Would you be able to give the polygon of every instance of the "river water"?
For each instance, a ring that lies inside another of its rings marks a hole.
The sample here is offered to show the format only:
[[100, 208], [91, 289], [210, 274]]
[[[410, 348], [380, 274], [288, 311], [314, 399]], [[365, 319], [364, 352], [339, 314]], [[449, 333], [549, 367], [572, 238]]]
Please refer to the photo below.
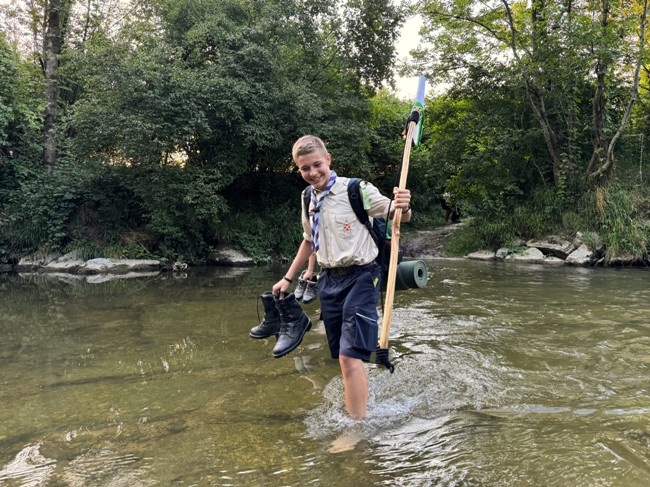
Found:
[[[354, 425], [345, 416], [338, 363], [330, 359], [322, 326], [314, 326], [296, 352], [277, 360], [271, 356], [274, 340], [250, 340], [247, 333], [263, 313], [257, 297], [280, 277], [283, 269], [190, 269], [185, 274], [97, 282], [40, 276], [0, 276], [0, 486], [586, 486], [650, 486], [650, 341], [648, 271], [643, 269], [598, 269], [486, 263], [463, 260], [428, 260], [429, 280], [427, 288], [397, 292], [391, 329], [394, 372], [369, 364], [370, 398], [368, 420]], [[362, 440], [351, 451], [329, 453], [330, 443], [352, 431]], [[304, 308], [317, 323], [318, 301]]]

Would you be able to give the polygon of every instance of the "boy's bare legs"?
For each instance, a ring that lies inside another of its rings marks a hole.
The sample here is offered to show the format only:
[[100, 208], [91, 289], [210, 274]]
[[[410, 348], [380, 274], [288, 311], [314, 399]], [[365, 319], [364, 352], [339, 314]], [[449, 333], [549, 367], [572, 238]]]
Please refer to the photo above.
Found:
[[[339, 355], [339, 361], [342, 372], [346, 408], [351, 417], [356, 420], [360, 420], [365, 418], [368, 398], [368, 381], [365, 366], [361, 360]], [[331, 453], [338, 453], [353, 450], [363, 437], [360, 431], [354, 427], [345, 432], [331, 443], [328, 451]]]
[[352, 418], [358, 420], [365, 418], [367, 408], [368, 396], [368, 381], [365, 367], [362, 360], [340, 355], [339, 360], [342, 373], [346, 409]]

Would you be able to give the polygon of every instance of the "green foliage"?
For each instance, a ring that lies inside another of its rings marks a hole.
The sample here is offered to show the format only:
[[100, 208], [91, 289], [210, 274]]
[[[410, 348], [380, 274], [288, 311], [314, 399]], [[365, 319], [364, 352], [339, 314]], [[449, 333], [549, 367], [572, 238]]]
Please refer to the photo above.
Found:
[[10, 193], [5, 216], [0, 222], [0, 227], [7, 239], [13, 243], [16, 252], [24, 252], [47, 246], [53, 250], [68, 251], [78, 249], [86, 255], [100, 256], [113, 255], [156, 255], [172, 259], [188, 254], [192, 261], [204, 257], [211, 242], [215, 240], [217, 227], [228, 208], [219, 192], [221, 187], [219, 174], [215, 171], [165, 166], [133, 168], [81, 165], [61, 162], [51, 176], [41, 171], [25, 170], [17, 189]]
[[144, 223], [144, 228], [151, 239], [150, 250], [169, 259], [175, 258], [179, 255], [186, 255], [191, 262], [198, 256], [205, 255], [209, 244], [214, 238], [217, 226], [228, 210], [225, 200], [219, 193], [222, 188], [222, 177], [217, 170], [203, 170], [199, 168], [183, 168], [176, 166], [152, 166], [143, 168], [135, 168], [128, 172], [127, 179], [129, 188], [140, 203], [140, 217]]
[[398, 29], [403, 22], [404, 14], [402, 10], [389, 0], [348, 0], [344, 7], [342, 16], [344, 20], [343, 37], [340, 47], [342, 52], [346, 53], [350, 58], [350, 64], [354, 66], [358, 77], [374, 88], [379, 87], [384, 80], [392, 81], [392, 68], [396, 55], [395, 43], [398, 36]]
[[560, 189], [549, 187], [535, 189], [521, 205], [516, 206], [513, 210], [513, 214], [512, 223], [515, 234], [524, 238], [539, 238], [545, 234], [554, 233], [561, 230], [562, 226], [562, 217], [566, 208], [563, 200], [559, 197]]
[[[120, 35], [107, 38], [99, 30], [83, 50], [68, 50], [61, 70], [70, 84], [80, 88], [75, 105], [70, 109], [67, 147], [73, 160], [102, 173], [106, 186], [89, 191], [70, 222], [81, 245], [89, 248], [125, 245], [124, 235], [134, 229], [138, 244], [164, 257], [182, 254], [196, 258], [218, 243], [234, 243], [261, 255], [257, 248], [268, 250], [269, 239], [255, 237], [255, 233], [266, 234], [267, 213], [285, 203], [274, 196], [254, 201], [249, 190], [256, 194], [266, 185], [241, 184], [245, 181], [263, 181], [267, 174], [284, 173], [293, 166], [289, 158], [292, 140], [309, 131], [323, 136], [340, 167], [373, 172], [366, 153], [371, 132], [367, 127], [368, 103], [358, 71], [356, 75], [347, 52], [337, 50], [341, 32], [333, 2], [309, 4], [310, 14], [288, 1], [265, 2], [162, 0], [151, 4], [152, 10], [129, 20]], [[390, 55], [373, 66], [387, 74], [398, 12], [392, 9], [393, 20], [355, 39], [362, 44], [366, 35], [389, 43], [378, 47]], [[354, 6], [359, 24], [381, 16], [362, 3]], [[285, 239], [271, 242], [270, 248], [279, 253]], [[222, 219], [227, 215], [252, 215], [251, 219], [235, 218]], [[365, 72], [370, 74], [373, 61], [367, 56]], [[297, 200], [300, 183], [291, 185]], [[82, 232], [84, 225], [94, 230]]]
[[514, 239], [513, 229], [508, 221], [497, 222], [474, 219], [461, 228], [455, 231], [448, 244], [445, 250], [451, 255], [462, 256], [475, 251], [489, 249], [496, 250], [500, 247], [512, 242]]
[[[289, 156], [293, 140], [308, 132], [326, 140], [338, 173], [371, 180], [387, 195], [397, 183], [404, 142], [400, 135], [411, 106], [378, 88], [391, 80], [397, 30], [405, 12], [387, 0], [314, 1], [271, 0], [157, 0], [134, 3], [119, 28], [102, 21], [94, 4], [82, 36], [81, 22], [71, 21], [73, 35], [65, 45], [60, 67], [60, 166], [47, 175], [39, 163], [42, 153], [43, 76], [38, 65], [22, 60], [0, 35], [0, 256], [46, 247], [91, 256], [161, 257], [199, 262], [215, 247], [226, 244], [239, 247], [261, 262], [269, 255], [289, 259], [301, 238], [299, 194], [304, 185]], [[634, 7], [613, 2], [611, 23], [605, 30], [598, 25], [595, 3], [580, 4], [569, 17], [563, 2], [489, 4], [469, 0], [429, 1], [421, 5], [429, 49], [419, 55], [433, 85], [445, 81], [448, 93], [427, 100], [423, 145], [411, 151], [408, 187], [413, 191], [414, 227], [440, 224], [439, 196], [448, 191], [469, 218], [450, 246], [460, 254], [550, 232], [600, 231], [610, 253], [645, 254], [649, 200], [645, 196], [643, 134], [648, 127], [645, 105], [638, 107], [633, 119], [635, 137], [621, 138], [617, 168], [623, 184], [603, 195], [581, 182], [593, 149], [593, 60], [607, 62], [606, 122], [619, 121], [629, 95], [630, 39], [636, 25]], [[559, 157], [554, 159], [549, 151], [549, 127]], [[505, 6], [510, 4], [514, 31], [508, 29]], [[545, 106], [545, 126], [532, 108]], [[519, 56], [512, 55], [512, 33]]]
[[[0, 213], [4, 249], [21, 252], [44, 246], [65, 251], [74, 250], [83, 255], [154, 255], [200, 261], [213, 246], [228, 243], [249, 250], [260, 260], [269, 253], [286, 256], [286, 243], [296, 244], [300, 238], [299, 220], [289, 215], [298, 211], [299, 191], [304, 184], [292, 170], [290, 152], [292, 141], [305, 133], [316, 133], [325, 139], [342, 173], [370, 175], [386, 161], [371, 159], [371, 144], [382, 145], [368, 123], [370, 108], [367, 95], [385, 79], [390, 79], [396, 33], [402, 18], [401, 10], [378, 0], [348, 2], [344, 23], [340, 19], [340, 2], [240, 1], [157, 0], [133, 6], [117, 31], [88, 10], [87, 31], [75, 31], [61, 57], [60, 166], [49, 176], [36, 164], [41, 154], [38, 117], [45, 106], [23, 96], [31, 90], [37, 94], [43, 87], [18, 76], [22, 62], [3, 41], [0, 47], [0, 103], [10, 107], [0, 122], [0, 146], [7, 154], [19, 134], [27, 134], [34, 143], [36, 157], [0, 164]], [[291, 228], [287, 222], [295, 220], [296, 232], [278, 235], [277, 228]]]
[[[285, 261], [291, 259], [302, 239], [302, 227], [300, 223], [300, 213], [295, 204], [286, 203], [276, 207], [273, 212], [261, 214], [257, 212], [243, 212], [238, 214], [235, 220], [227, 219], [223, 228], [223, 232], [220, 236], [221, 242], [233, 245], [241, 249], [254, 259], [258, 263], [267, 261], [270, 255]], [[296, 193], [296, 200], [299, 200], [299, 193]]]
[[42, 87], [42, 77], [32, 64], [22, 61], [13, 47], [8, 44], [4, 33], [0, 33], [0, 205], [2, 201], [1, 190], [12, 183], [12, 175], [9, 169], [2, 164], [2, 160], [19, 158], [24, 161], [34, 161], [42, 152], [40, 141], [41, 121], [45, 103], [36, 94], [38, 89]]
[[[606, 187], [598, 187], [592, 196], [592, 203], [591, 214], [596, 219], [597, 228], [605, 246], [605, 261], [611, 261], [618, 257], [625, 257], [630, 256], [639, 261], [647, 256], [650, 245], [650, 225], [647, 220], [648, 214], [640, 215], [638, 209], [639, 203], [647, 204], [648, 196], [636, 195], [628, 190], [617, 185]], [[639, 202], [635, 201], [638, 197]]]
[[432, 101], [425, 120], [431, 136], [426, 140], [428, 163], [424, 170], [427, 179], [435, 185], [433, 189], [438, 197], [447, 192], [451, 194], [454, 202], [460, 204], [466, 214], [472, 214], [494, 222], [509, 218], [513, 211], [539, 183], [543, 173], [540, 169], [539, 150], [534, 142], [541, 143], [539, 132], [530, 126], [530, 120], [516, 113], [522, 112], [522, 101], [512, 96], [517, 87], [497, 86], [494, 80], [477, 78], [472, 95], [453, 89], [449, 95]]
[[121, 243], [105, 245], [98, 245], [92, 242], [81, 240], [75, 240], [66, 247], [65, 252], [71, 252], [75, 254], [78, 259], [87, 260], [102, 257], [102, 258], [123, 259], [161, 259], [161, 256], [151, 252], [139, 242], [131, 241], [122, 241]]
[[[404, 142], [401, 133], [411, 109], [411, 104], [400, 100], [387, 92], [382, 90], [370, 100], [370, 110], [368, 124], [371, 131], [367, 156], [371, 164], [367, 171], [360, 171], [357, 167], [354, 176], [372, 181], [385, 194], [389, 194], [398, 183], [399, 172], [401, 167]], [[409, 177], [409, 187], [412, 187], [413, 179]]]
[[526, 239], [553, 234], [558, 234], [570, 239], [580, 231], [583, 240], [594, 252], [604, 252], [605, 261], [610, 262], [628, 258], [640, 262], [647, 258], [650, 247], [650, 199], [647, 192], [637, 189], [630, 190], [618, 184], [597, 188], [572, 204], [567, 204], [559, 197], [557, 189], [538, 190], [520, 205], [512, 209], [512, 214], [501, 220], [492, 220], [481, 215], [473, 218], [454, 234], [446, 250], [453, 255], [462, 255], [481, 249], [496, 249], [501, 246], [511, 246], [517, 237]]
[[[419, 69], [424, 68], [432, 81], [450, 84], [470, 99], [487, 85], [486, 79], [501, 96], [513, 86], [520, 90], [510, 92], [511, 100], [527, 106], [527, 112], [515, 111], [525, 122], [526, 114], [535, 115], [529, 127], [536, 127], [543, 136], [535, 145], [545, 167], [540, 167], [545, 182], [558, 186], [570, 186], [595, 168], [589, 164], [592, 155], [597, 155], [622, 122], [625, 107], [636, 94], [631, 83], [638, 45], [629, 39], [638, 39], [641, 4], [636, 2], [487, 2], [476, 0], [429, 0], [416, 6], [425, 21], [422, 37], [424, 47], [417, 55]], [[510, 129], [516, 126], [511, 123], [492, 126]], [[593, 74], [595, 65], [599, 76]], [[523, 149], [519, 155], [528, 156]]]
[[[273, 45], [258, 31], [227, 17], [211, 16], [192, 20], [197, 23], [180, 32], [161, 33], [152, 29], [150, 33], [139, 31], [140, 47], [133, 51], [130, 37], [120, 40], [98, 39], [90, 49], [71, 58], [69, 75], [87, 88], [75, 106], [72, 119], [76, 132], [75, 155], [80, 158], [99, 156], [140, 165], [157, 163], [180, 157], [188, 165], [208, 165], [219, 169], [227, 183], [247, 169], [248, 159], [252, 152], [273, 155], [286, 138], [286, 121], [290, 119], [292, 89], [280, 90], [290, 81], [280, 76], [284, 69], [279, 58], [272, 56]], [[187, 14], [195, 9], [189, 7], [177, 13], [187, 22]], [[164, 17], [173, 17], [174, 11], [163, 11]]]
[[456, 232], [447, 250], [457, 255], [463, 255], [469, 252], [482, 249], [489, 249], [496, 250], [500, 247], [505, 246], [512, 247], [517, 238], [526, 240], [552, 234], [559, 234], [569, 236], [574, 235], [577, 228], [582, 228], [582, 220], [577, 218], [574, 213], [568, 212], [562, 199], [558, 197], [559, 189], [547, 187], [535, 189], [531, 195], [511, 201], [510, 205], [503, 204], [497, 211], [488, 211], [478, 208], [475, 216], [462, 228]]
[[522, 206], [514, 208], [512, 218], [508, 220], [513, 223], [513, 232], [517, 235], [523, 238], [540, 237], [546, 233], [548, 229], [547, 213], [544, 211], [540, 211], [530, 207], [531, 206]]
[[281, 259], [286, 259], [293, 255], [302, 239], [302, 228], [300, 224], [300, 194], [306, 183], [302, 179], [297, 172], [283, 172], [262, 171], [237, 179], [233, 184], [223, 190], [223, 194], [234, 209], [226, 216], [217, 229], [216, 243], [234, 246], [246, 251], [257, 261], [263, 261], [270, 256]]
[[69, 239], [67, 225], [79, 203], [83, 198], [86, 185], [84, 174], [71, 164], [61, 164], [52, 174], [44, 173], [33, 168], [21, 167], [17, 189], [8, 193], [5, 213], [0, 220], [0, 228], [7, 239], [11, 241], [17, 250], [30, 251], [42, 246], [47, 246], [55, 250], [63, 250]]

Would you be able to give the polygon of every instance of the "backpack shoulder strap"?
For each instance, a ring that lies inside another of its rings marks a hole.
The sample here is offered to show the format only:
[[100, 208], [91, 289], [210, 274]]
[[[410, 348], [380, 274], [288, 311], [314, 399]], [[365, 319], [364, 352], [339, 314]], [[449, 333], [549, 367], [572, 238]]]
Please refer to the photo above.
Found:
[[350, 178], [348, 185], [348, 197], [352, 208], [359, 221], [365, 225], [370, 231], [371, 226], [367, 212], [364, 207], [362, 198], [360, 185], [362, 180], [358, 178]]

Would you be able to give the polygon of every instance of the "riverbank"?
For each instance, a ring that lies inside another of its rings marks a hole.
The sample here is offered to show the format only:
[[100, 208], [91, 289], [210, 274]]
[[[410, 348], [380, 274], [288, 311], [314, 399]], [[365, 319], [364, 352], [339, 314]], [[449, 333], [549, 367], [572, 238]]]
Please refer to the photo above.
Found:
[[[460, 257], [473, 260], [514, 262], [532, 264], [586, 266], [621, 267], [647, 267], [650, 263], [647, 258], [640, 258], [636, 256], [627, 254], [605, 257], [604, 246], [598, 242], [595, 250], [584, 241], [599, 242], [598, 236], [594, 234], [583, 234], [579, 232], [572, 240], [554, 235], [549, 235], [541, 238], [525, 241], [521, 239], [517, 241], [510, 247], [503, 247], [496, 250], [479, 250]], [[402, 236], [402, 244], [404, 257], [408, 259], [422, 259], [451, 258], [446, 249], [455, 232], [463, 227], [465, 222], [457, 224], [451, 224], [427, 230], [407, 232]]]
[[405, 232], [402, 237], [403, 256], [408, 259], [421, 259], [448, 258], [449, 256], [446, 251], [447, 245], [454, 232], [463, 226], [463, 223], [445, 225], [428, 230], [421, 230], [410, 232]]
[[[540, 239], [516, 242], [513, 248], [504, 247], [497, 250], [480, 250], [458, 258], [463, 258], [486, 261], [512, 261], [522, 263], [554, 265], [566, 264], [578, 266], [605, 266], [618, 267], [648, 265], [644, 261], [640, 261], [632, 256], [623, 256], [605, 261], [601, 251], [593, 251], [583, 242], [584, 236], [579, 234], [571, 241], [555, 236], [549, 236]], [[34, 255], [23, 257], [15, 266], [7, 265], [0, 267], [0, 272], [17, 272], [62, 273], [74, 275], [95, 275], [114, 274], [131, 276], [140, 272], [151, 273], [170, 271], [181, 272], [186, 270], [187, 264], [180, 262], [171, 264], [156, 260], [118, 259], [97, 258], [83, 261], [72, 253], [61, 256], [57, 255]], [[466, 222], [456, 223], [425, 230], [406, 230], [402, 235], [403, 257], [408, 260], [420, 260], [453, 258], [447, 251], [447, 247], [455, 232], [462, 228]], [[223, 248], [211, 254], [209, 265], [229, 267], [245, 267], [257, 265], [252, 258], [235, 249]]]
[[[0, 268], [0, 272], [10, 272], [31, 273], [36, 272], [52, 274], [66, 274], [87, 276], [104, 274], [131, 275], [141, 272], [147, 273], [165, 271], [186, 271], [187, 264], [179, 262], [169, 265], [157, 260], [120, 259], [98, 258], [87, 260], [81, 259], [73, 253], [62, 255], [38, 253], [24, 257], [15, 265], [6, 265]], [[447, 258], [446, 246], [451, 236], [461, 225], [449, 225], [429, 230], [424, 230], [408, 233], [403, 239], [404, 258], [415, 259]], [[256, 262], [252, 258], [235, 249], [224, 248], [211, 254], [211, 265], [231, 267], [239, 267], [254, 266]]]

